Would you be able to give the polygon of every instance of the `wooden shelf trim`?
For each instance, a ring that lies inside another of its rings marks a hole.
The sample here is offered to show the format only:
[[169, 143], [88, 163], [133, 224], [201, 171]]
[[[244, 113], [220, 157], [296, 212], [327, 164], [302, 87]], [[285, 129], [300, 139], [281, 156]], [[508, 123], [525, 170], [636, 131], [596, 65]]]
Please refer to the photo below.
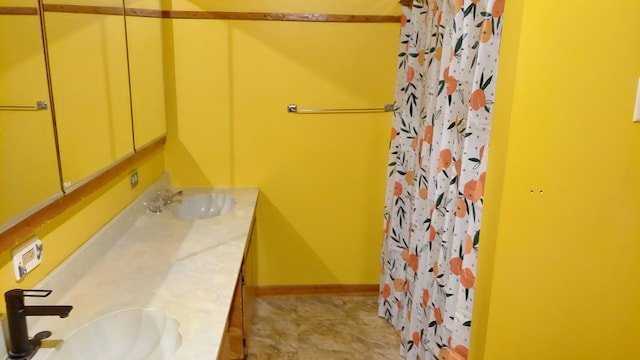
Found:
[[376, 295], [379, 291], [379, 284], [357, 284], [353, 285], [333, 284], [328, 284], [326, 285], [287, 285], [265, 286], [259, 286], [255, 289], [257, 297], [266, 296], [294, 296], [317, 295]]
[[92, 14], [111, 15], [123, 15], [124, 11], [122, 7], [93, 6], [81, 5], [73, 5], [51, 4], [44, 4], [44, 11], [47, 12], [72, 13]]
[[165, 135], [134, 153], [72, 191], [55, 200], [0, 234], [0, 252], [8, 250], [12, 248], [32, 235], [45, 224], [61, 214], [65, 211], [122, 174], [127, 172], [129, 168], [142, 161], [158, 151], [162, 150], [166, 141]]
[[212, 19], [235, 20], [251, 20], [274, 21], [324, 22], [345, 22], [368, 23], [399, 23], [401, 17], [392, 15], [360, 15], [338, 14], [304, 13], [277, 13], [255, 12], [231, 12], [209, 11], [175, 11], [177, 10], [168, 11], [162, 10], [162, 18], [179, 19]]
[[132, 8], [126, 8], [125, 10], [125, 14], [126, 16], [135, 17], [142, 17], [161, 18], [165, 18], [164, 13], [165, 11], [157, 9], [152, 9]]
[[38, 11], [37, 7], [0, 7], [0, 15], [38, 15]]
[[163, 10], [153, 9], [129, 8], [123, 9], [119, 7], [89, 6], [79, 5], [45, 4], [43, 9], [47, 12], [79, 13], [88, 14], [124, 15], [135, 17], [146, 17], [172, 19], [200, 19], [223, 20], [245, 20], [278, 21], [319, 22], [373, 23], [399, 23], [401, 17], [393, 15], [361, 15], [339, 14], [303, 13], [248, 12], [203, 11]]

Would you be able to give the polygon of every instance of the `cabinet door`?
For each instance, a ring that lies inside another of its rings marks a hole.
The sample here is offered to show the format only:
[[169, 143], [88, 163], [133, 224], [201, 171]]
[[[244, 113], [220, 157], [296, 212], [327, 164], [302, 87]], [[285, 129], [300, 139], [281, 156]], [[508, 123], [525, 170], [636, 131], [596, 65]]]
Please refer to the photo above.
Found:
[[162, 36], [162, 19], [158, 17], [129, 16], [126, 16], [130, 79], [135, 146], [136, 150], [166, 133], [165, 99], [164, 88], [164, 70]]
[[133, 151], [133, 140], [128, 80], [124, 18], [123, 14], [113, 15], [78, 13], [51, 12], [45, 11], [45, 22], [50, 60], [50, 67], [63, 181], [65, 190], [100, 172]]
[[16, 110], [5, 106], [35, 106], [37, 101], [49, 102], [49, 97], [39, 17], [36, 10], [37, 2], [33, 0], [16, 2], [0, 1], [0, 107], [0, 185], [0, 232], [46, 203], [61, 194], [52, 118], [49, 110]]

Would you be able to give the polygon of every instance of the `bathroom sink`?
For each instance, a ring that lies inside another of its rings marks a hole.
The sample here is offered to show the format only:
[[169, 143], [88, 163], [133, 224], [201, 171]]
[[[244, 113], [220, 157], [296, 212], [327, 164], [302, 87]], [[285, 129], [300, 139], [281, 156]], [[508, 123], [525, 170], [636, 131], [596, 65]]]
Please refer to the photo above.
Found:
[[229, 195], [221, 193], [202, 193], [184, 197], [180, 202], [176, 203], [173, 209], [175, 215], [186, 220], [192, 220], [208, 218], [224, 214], [230, 211], [235, 204], [235, 199]]
[[161, 311], [150, 309], [126, 309], [107, 314], [84, 325], [63, 340], [62, 344], [54, 350], [47, 360], [163, 360], [175, 359], [177, 350], [183, 341], [178, 331], [179, 325], [177, 320], [167, 316]]

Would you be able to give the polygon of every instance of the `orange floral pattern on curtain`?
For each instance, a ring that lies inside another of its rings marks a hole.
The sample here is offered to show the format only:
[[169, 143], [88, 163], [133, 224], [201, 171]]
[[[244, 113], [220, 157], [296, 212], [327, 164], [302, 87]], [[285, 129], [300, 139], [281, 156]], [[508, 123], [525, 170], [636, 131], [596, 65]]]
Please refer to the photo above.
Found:
[[486, 164], [505, 0], [414, 0], [412, 6], [403, 8], [394, 116], [389, 155], [384, 221], [384, 234], [379, 303], [379, 314], [392, 323], [401, 335], [401, 352], [408, 359], [466, 359], [469, 343], [486, 170]]

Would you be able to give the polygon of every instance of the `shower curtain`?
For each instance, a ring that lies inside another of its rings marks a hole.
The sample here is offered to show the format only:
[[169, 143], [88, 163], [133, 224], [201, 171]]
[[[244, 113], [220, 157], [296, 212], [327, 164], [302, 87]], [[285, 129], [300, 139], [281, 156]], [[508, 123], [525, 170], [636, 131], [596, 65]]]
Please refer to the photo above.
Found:
[[411, 5], [402, 7], [398, 70], [393, 125], [390, 144], [384, 218], [384, 232], [379, 302], [379, 314], [393, 324], [401, 337], [401, 352], [408, 359], [466, 359], [469, 345], [487, 156], [504, 8], [504, 0], [414, 0]]

